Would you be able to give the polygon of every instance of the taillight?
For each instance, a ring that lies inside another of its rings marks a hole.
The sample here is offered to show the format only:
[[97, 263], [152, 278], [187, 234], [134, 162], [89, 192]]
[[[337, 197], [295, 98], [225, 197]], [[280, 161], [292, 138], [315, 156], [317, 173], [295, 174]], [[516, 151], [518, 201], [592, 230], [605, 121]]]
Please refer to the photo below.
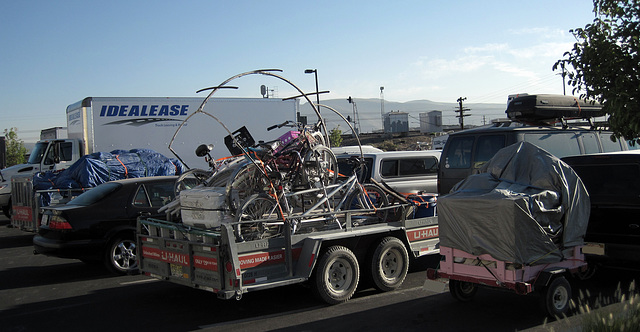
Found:
[[63, 218], [64, 217], [53, 215], [49, 221], [48, 225], [50, 229], [63, 230], [73, 229], [72, 228], [72, 226]]

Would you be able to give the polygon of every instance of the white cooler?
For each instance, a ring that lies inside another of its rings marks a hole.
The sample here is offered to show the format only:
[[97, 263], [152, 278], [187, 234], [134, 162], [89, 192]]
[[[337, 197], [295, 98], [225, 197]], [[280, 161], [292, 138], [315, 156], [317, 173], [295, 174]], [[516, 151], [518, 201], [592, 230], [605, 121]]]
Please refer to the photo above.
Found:
[[181, 191], [179, 195], [180, 199], [181, 211], [182, 220], [183, 224], [200, 228], [212, 228], [219, 227], [225, 218], [226, 214], [226, 210], [225, 187], [205, 187], [186, 190]]

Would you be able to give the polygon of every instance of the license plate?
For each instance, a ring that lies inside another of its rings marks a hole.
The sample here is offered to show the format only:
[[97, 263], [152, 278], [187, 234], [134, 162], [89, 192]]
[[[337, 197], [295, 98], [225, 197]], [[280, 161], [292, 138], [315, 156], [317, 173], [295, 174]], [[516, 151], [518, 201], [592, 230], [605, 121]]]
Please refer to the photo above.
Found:
[[171, 274], [171, 276], [176, 277], [184, 278], [184, 276], [181, 265], [174, 264], [170, 264]]
[[48, 225], [49, 219], [49, 215], [47, 214], [43, 214], [45, 215], [42, 215], [41, 221], [41, 225], [46, 226]]
[[589, 242], [585, 243], [582, 249], [583, 254], [604, 255], [605, 253], [605, 244], [603, 243], [592, 243]]

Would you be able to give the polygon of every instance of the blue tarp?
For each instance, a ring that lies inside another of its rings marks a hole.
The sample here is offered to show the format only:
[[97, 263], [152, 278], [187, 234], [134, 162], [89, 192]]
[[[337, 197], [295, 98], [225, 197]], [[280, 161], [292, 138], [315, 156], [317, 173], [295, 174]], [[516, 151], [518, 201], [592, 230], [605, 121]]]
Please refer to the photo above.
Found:
[[[186, 171], [186, 167], [177, 159], [171, 159], [153, 150], [147, 149], [134, 149], [132, 150], [116, 150], [109, 152], [98, 152], [84, 156], [70, 167], [60, 172], [45, 172], [34, 174], [33, 183], [34, 190], [81, 188], [91, 188], [106, 182], [123, 179], [152, 176], [179, 175]], [[46, 206], [49, 202], [40, 202]]]

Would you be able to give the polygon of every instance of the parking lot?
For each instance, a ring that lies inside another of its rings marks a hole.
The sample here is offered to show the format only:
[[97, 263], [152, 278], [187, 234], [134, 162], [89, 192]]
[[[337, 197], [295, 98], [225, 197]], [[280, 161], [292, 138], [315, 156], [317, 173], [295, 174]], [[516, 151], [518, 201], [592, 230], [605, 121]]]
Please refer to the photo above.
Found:
[[[396, 291], [381, 294], [364, 285], [347, 304], [328, 306], [315, 299], [307, 288], [300, 286], [290, 286], [246, 294], [241, 301], [219, 300], [211, 293], [152, 279], [142, 275], [126, 276], [113, 276], [100, 265], [87, 265], [77, 260], [70, 260], [34, 255], [31, 239], [34, 234], [8, 227], [9, 221], [2, 216], [0, 223], [0, 323], [3, 331], [40, 331], [50, 329], [72, 331], [152, 330], [175, 331], [208, 330], [224, 331], [241, 330], [263, 331], [267, 330], [316, 331], [331, 329], [351, 331], [356, 330], [423, 330], [427, 328], [447, 331], [480, 330], [503, 331], [526, 330], [541, 326], [545, 319], [534, 296], [520, 296], [506, 292], [481, 290], [471, 303], [459, 303], [447, 293], [438, 294], [422, 290], [426, 267], [437, 267], [437, 256], [415, 262], [403, 286]], [[592, 295], [601, 292], [607, 296], [612, 295], [619, 281], [624, 289], [636, 274], [616, 271], [601, 276], [589, 282], [576, 282], [576, 288], [588, 289]]]

